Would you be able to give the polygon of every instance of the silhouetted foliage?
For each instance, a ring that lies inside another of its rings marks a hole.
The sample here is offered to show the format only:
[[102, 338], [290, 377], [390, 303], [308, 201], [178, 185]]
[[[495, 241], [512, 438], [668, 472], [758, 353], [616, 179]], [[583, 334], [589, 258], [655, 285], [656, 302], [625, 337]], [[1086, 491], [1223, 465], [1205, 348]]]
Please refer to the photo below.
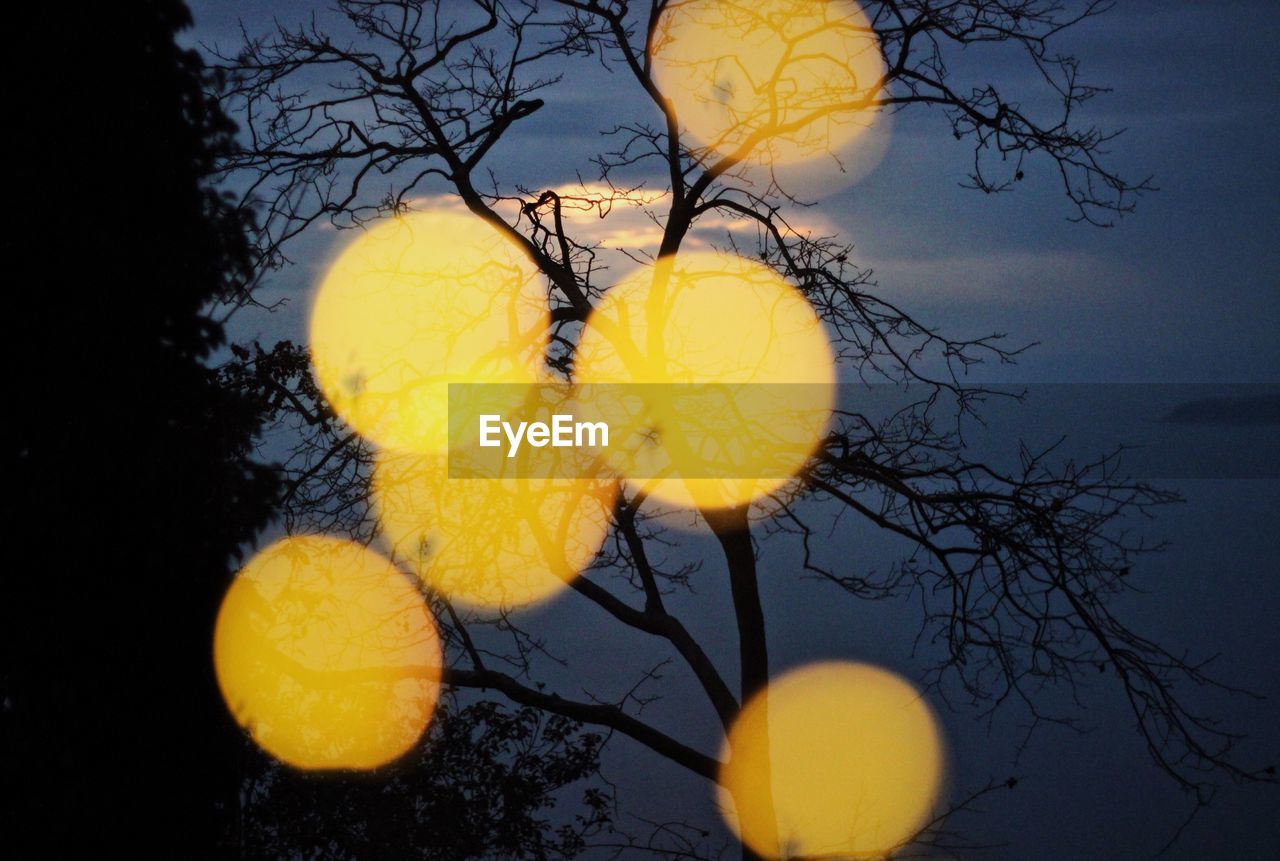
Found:
[[[591, 836], [608, 829], [612, 814], [612, 793], [597, 781], [574, 786], [597, 773], [602, 736], [578, 733], [577, 723], [526, 708], [512, 711], [488, 701], [462, 706], [447, 697], [441, 704], [426, 737], [407, 760], [375, 775], [307, 775], [271, 764], [245, 782], [241, 857], [259, 858], [356, 859], [387, 857], [447, 861], [474, 859], [523, 859], [549, 861], [576, 857]], [[562, 815], [554, 823], [546, 815], [562, 796], [582, 805], [572, 817]]]
[[225, 152], [235, 125], [202, 92], [207, 83], [199, 56], [175, 45], [175, 34], [190, 22], [186, 7], [173, 0], [67, 8], [33, 3], [8, 13], [5, 64], [13, 129], [3, 143], [12, 199], [2, 243], [10, 268], [5, 346], [10, 378], [4, 521], [9, 563], [3, 573], [4, 701], [5, 844], [12, 857], [81, 857], [108, 846], [132, 857], [224, 857], [222, 840], [235, 797], [238, 736], [220, 705], [210, 659], [211, 626], [235, 554], [269, 522], [277, 488], [275, 473], [250, 458], [260, 418], [253, 401], [220, 385], [203, 361], [223, 342], [223, 328], [203, 311], [248, 274], [247, 218], [203, 182], [214, 160]]
[[[255, 460], [255, 437], [284, 394], [270, 373], [237, 380], [206, 367], [225, 334], [206, 309], [241, 290], [253, 271], [247, 236], [253, 213], [232, 205], [204, 181], [229, 146], [236, 127], [202, 91], [212, 84], [197, 54], [176, 47], [175, 36], [190, 20], [182, 2], [153, 1], [77, 11], [23, 9], [12, 29], [16, 47], [4, 60], [15, 89], [13, 109], [31, 132], [5, 137], [17, 200], [3, 239], [7, 259], [28, 264], [26, 279], [13, 284], [6, 362], [13, 371], [4, 522], [11, 563], [3, 575], [3, 707], [6, 849], [25, 857], [82, 857], [111, 848], [132, 857], [408, 857], [387, 847], [412, 845], [420, 858], [568, 859], [610, 821], [611, 795], [599, 782], [568, 788], [597, 771], [601, 736], [579, 733], [575, 721], [489, 703], [445, 704], [411, 760], [369, 776], [310, 776], [283, 769], [252, 749], [221, 703], [211, 665], [212, 622], [237, 557], [271, 520], [281, 491], [275, 471]], [[280, 350], [277, 371], [306, 387], [305, 356]], [[545, 817], [563, 791], [583, 794], [577, 816]], [[106, 73], [125, 86], [95, 89]], [[45, 133], [71, 119], [75, 134]], [[30, 74], [56, 56], [54, 74]]]

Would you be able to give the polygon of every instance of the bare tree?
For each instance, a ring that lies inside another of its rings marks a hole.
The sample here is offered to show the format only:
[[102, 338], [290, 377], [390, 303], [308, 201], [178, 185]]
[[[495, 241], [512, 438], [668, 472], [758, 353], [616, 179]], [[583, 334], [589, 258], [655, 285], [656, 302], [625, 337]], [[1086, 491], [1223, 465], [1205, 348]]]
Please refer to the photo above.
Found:
[[[226, 78], [222, 97], [244, 127], [243, 148], [221, 166], [246, 208], [260, 212], [259, 271], [287, 264], [290, 241], [316, 222], [355, 226], [409, 208], [416, 196], [444, 185], [471, 212], [525, 251], [545, 277], [552, 316], [550, 368], [572, 374], [574, 337], [611, 281], [598, 246], [572, 233], [568, 208], [606, 207], [635, 196], [620, 176], [651, 167], [667, 184], [650, 209], [662, 236], [651, 257], [677, 254], [694, 231], [725, 217], [753, 221], [758, 245], [749, 251], [801, 289], [826, 324], [842, 370], [860, 379], [908, 384], [917, 398], [887, 419], [842, 410], [794, 489], [776, 495], [767, 515], [748, 507], [702, 513], [723, 552], [723, 573], [696, 571], [700, 588], [729, 587], [739, 642], [738, 679], [729, 678], [698, 643], [697, 626], [668, 610], [668, 596], [692, 580], [694, 569], [665, 563], [667, 544], [680, 541], [637, 495], [619, 498], [606, 548], [572, 589], [618, 622], [653, 637], [653, 667], [675, 657], [698, 680], [713, 719], [725, 728], [770, 677], [766, 619], [759, 592], [758, 542], [791, 534], [803, 567], [860, 600], [916, 592], [925, 610], [925, 634], [946, 646], [929, 683], [959, 683], [977, 702], [1019, 704], [1037, 720], [1072, 721], [1042, 708], [1040, 689], [1108, 671], [1126, 695], [1140, 734], [1160, 767], [1203, 802], [1216, 779], [1269, 779], [1231, 759], [1233, 737], [1183, 703], [1185, 688], [1213, 684], [1201, 666], [1132, 629], [1111, 610], [1137, 558], [1156, 549], [1122, 530], [1123, 520], [1175, 501], [1176, 495], [1121, 476], [1115, 454], [1055, 468], [1051, 452], [1024, 452], [1017, 470], [967, 460], [958, 423], [994, 393], [964, 380], [971, 365], [1013, 362], [1022, 350], [998, 336], [952, 339], [875, 294], [870, 272], [853, 265], [846, 242], [793, 227], [797, 203], [781, 179], [760, 180], [749, 159], [760, 142], [833, 112], [895, 112], [923, 105], [943, 112], [956, 139], [972, 143], [975, 161], [966, 183], [989, 194], [1011, 189], [1035, 163], [1058, 174], [1075, 219], [1102, 225], [1129, 211], [1149, 183], [1124, 179], [1103, 162], [1109, 133], [1078, 121], [1078, 108], [1101, 90], [1082, 82], [1075, 58], [1054, 53], [1055, 36], [1111, 7], [1102, 0], [878, 0], [863, 4], [885, 69], [881, 80], [811, 115], [759, 127], [730, 147], [701, 146], [684, 135], [675, 104], [654, 73], [653, 50], [669, 0], [627, 3], [616, 0], [339, 0], [337, 21], [280, 28], [221, 57]], [[260, 386], [267, 406], [297, 435], [286, 511], [292, 525], [370, 534], [366, 509], [369, 451], [330, 411], [310, 380], [302, 350], [287, 344], [242, 357], [225, 371], [229, 379]], [[563, 696], [537, 682], [537, 661], [547, 645], [522, 631], [518, 615], [458, 610], [439, 594], [433, 598], [450, 648], [450, 685], [498, 691], [516, 703], [621, 733], [709, 781], [717, 780], [718, 758], [646, 723], [640, 710], [655, 682], [619, 701]], [[601, 62], [636, 100], [638, 120], [610, 131], [616, 147], [593, 162], [610, 193], [578, 196], [551, 188], [499, 188], [487, 172], [492, 151], [545, 105], [538, 94], [560, 84], [562, 71], [580, 62]], [[879, 577], [827, 565], [813, 549], [833, 517], [859, 517], [901, 538], [912, 548], [899, 566]], [[949, 70], [956, 52], [980, 42], [1021, 57], [1040, 85], [1014, 99], [986, 81], [957, 79]], [[1046, 120], [1019, 106], [1030, 98], [1052, 99], [1059, 109]], [[227, 300], [254, 303], [253, 284]], [[494, 650], [496, 631], [509, 648]]]

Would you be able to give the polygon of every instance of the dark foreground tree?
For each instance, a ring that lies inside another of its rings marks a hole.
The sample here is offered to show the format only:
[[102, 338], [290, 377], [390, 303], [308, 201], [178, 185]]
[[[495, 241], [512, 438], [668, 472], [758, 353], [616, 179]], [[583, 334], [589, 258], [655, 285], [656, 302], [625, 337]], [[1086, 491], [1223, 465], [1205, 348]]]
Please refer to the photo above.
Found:
[[[0, 580], [5, 848], [13, 858], [79, 858], [118, 853], [137, 858], [411, 857], [387, 851], [386, 834], [410, 840], [422, 858], [563, 858], [609, 821], [610, 793], [598, 784], [574, 785], [596, 771], [601, 736], [579, 733], [573, 721], [484, 703], [442, 708], [421, 755], [373, 777], [312, 779], [277, 769], [248, 746], [221, 702], [211, 664], [213, 622], [237, 557], [271, 520], [279, 494], [278, 475], [253, 457], [258, 433], [277, 393], [265, 381], [239, 387], [205, 365], [225, 334], [208, 310], [251, 279], [250, 214], [207, 186], [216, 158], [227, 157], [234, 126], [204, 92], [210, 83], [199, 56], [174, 44], [190, 16], [177, 0], [75, 10], [24, 8], [10, 20], [11, 49], [4, 57], [14, 119], [28, 129], [4, 142], [13, 199], [2, 240], [13, 266], [6, 362], [12, 373], [3, 521], [8, 564]], [[577, 817], [551, 823], [545, 813], [570, 785]], [[96, 84], [107, 73], [124, 83], [107, 91]]]
[[[204, 91], [200, 58], [175, 46], [175, 34], [190, 22], [181, 2], [151, 1], [74, 9], [33, 5], [9, 13], [5, 79], [11, 83], [11, 123], [24, 133], [7, 135], [3, 146], [12, 199], [2, 240], [11, 268], [5, 351], [10, 378], [3, 515], [7, 564], [2, 577], [3, 707], [6, 853], [16, 857], [89, 857], [115, 851], [134, 857], [225, 857], [224, 831], [234, 811], [240, 738], [219, 705], [210, 656], [212, 622], [235, 555], [269, 522], [277, 492], [276, 475], [250, 458], [260, 420], [253, 400], [224, 388], [203, 362], [223, 341], [223, 330], [205, 311], [246, 277], [251, 262], [244, 217], [203, 182], [216, 157], [223, 156], [233, 127]], [[121, 85], [103, 88], [107, 75]]]
[[[960, 689], [979, 703], [1016, 704], [1036, 719], [1071, 720], [1045, 708], [1042, 689], [1107, 673], [1131, 704], [1134, 722], [1160, 767], [1200, 799], [1214, 779], [1254, 780], [1267, 776], [1232, 761], [1230, 734], [1184, 705], [1185, 690], [1210, 683], [1199, 666], [1132, 629], [1112, 609], [1138, 556], [1153, 549], [1126, 534], [1123, 520], [1175, 500], [1173, 495], [1119, 476], [1114, 458], [1064, 465], [1027, 451], [1013, 471], [965, 458], [956, 417], [976, 410], [988, 392], [964, 382], [964, 370], [977, 362], [1012, 362], [1019, 351], [996, 337], [953, 340], [876, 296], [845, 241], [793, 229], [786, 214], [792, 199], [785, 177], [759, 174], [752, 151], [830, 114], [932, 108], [946, 117], [948, 133], [975, 146], [970, 184], [986, 192], [1004, 191], [1038, 168], [1057, 174], [1076, 218], [1099, 224], [1128, 211], [1146, 183], [1125, 181], [1102, 161], [1108, 134], [1078, 122], [1080, 107], [1099, 90], [1081, 82], [1077, 61], [1053, 49], [1056, 34], [1106, 10], [1105, 3], [1049, 0], [876, 0], [864, 4], [885, 74], [835, 106], [756, 126], [713, 147], [686, 136], [672, 94], [662, 90], [652, 62], [662, 14], [678, 2], [341, 0], [336, 16], [266, 35], [223, 57], [231, 77], [223, 96], [250, 133], [222, 166], [248, 206], [265, 208], [256, 254], [260, 274], [288, 261], [289, 241], [317, 222], [356, 226], [413, 207], [415, 197], [441, 188], [529, 255], [546, 279], [553, 326], [548, 366], [566, 378], [573, 374], [575, 340], [612, 279], [601, 248], [571, 230], [568, 209], [616, 210], [636, 198], [621, 179], [649, 167], [667, 186], [644, 204], [661, 234], [654, 247], [635, 250], [638, 261], [679, 254], [695, 231], [723, 216], [751, 223], [756, 246], [741, 249], [741, 230], [721, 242], [766, 263], [801, 290], [830, 331], [838, 361], [847, 378], [910, 384], [919, 397], [887, 419], [844, 410], [803, 472], [799, 492], [778, 493], [766, 515], [746, 507], [702, 513], [723, 552], [724, 575], [666, 562], [674, 534], [640, 495], [620, 499], [603, 552], [571, 588], [620, 624], [652, 637], [654, 649], [636, 667], [681, 660], [705, 694], [713, 726], [730, 727], [744, 702], [771, 679], [756, 550], [763, 539], [791, 542], [795, 563], [777, 576], [816, 575], [861, 600], [915, 591], [924, 607], [925, 634], [941, 645], [942, 661], [924, 670], [930, 683]], [[654, 691], [617, 698], [561, 695], [538, 682], [546, 644], [524, 635], [516, 608], [465, 612], [434, 596], [448, 645], [452, 686], [498, 691], [516, 703], [621, 732], [706, 780], [718, 779], [719, 759], [645, 721], [639, 709]], [[226, 370], [230, 379], [268, 381], [277, 421], [298, 433], [285, 496], [291, 526], [368, 536], [369, 447], [336, 419], [309, 379], [305, 352], [285, 344], [259, 350]], [[635, 99], [637, 120], [610, 130], [613, 150], [593, 160], [608, 191], [576, 194], [557, 187], [501, 188], [487, 184], [494, 151], [545, 105], [538, 93], [553, 88], [576, 62], [601, 62], [614, 71], [617, 92]], [[680, 620], [668, 608], [671, 593], [695, 582], [699, 590], [726, 587], [734, 609], [739, 645], [736, 681], [712, 661], [696, 637], [701, 620]], [[859, 517], [897, 536], [910, 547], [901, 565], [881, 577], [845, 568], [821, 552], [833, 517]], [[992, 83], [950, 74], [958, 52], [978, 43], [1022, 57], [1034, 83], [1031, 92], [1008, 95]], [[1055, 104], [1053, 113], [1023, 108], [1036, 98]]]

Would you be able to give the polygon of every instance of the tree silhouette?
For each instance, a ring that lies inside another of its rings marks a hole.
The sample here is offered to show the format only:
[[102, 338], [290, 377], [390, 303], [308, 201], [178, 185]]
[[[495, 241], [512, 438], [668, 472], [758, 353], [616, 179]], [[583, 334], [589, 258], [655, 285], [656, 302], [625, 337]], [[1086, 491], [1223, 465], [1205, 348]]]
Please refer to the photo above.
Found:
[[[235, 126], [203, 92], [207, 84], [200, 57], [175, 45], [175, 33], [190, 22], [182, 3], [154, 0], [117, 8], [16, 10], [9, 23], [15, 42], [3, 61], [15, 88], [13, 107], [33, 134], [7, 137], [4, 146], [16, 198], [3, 239], [8, 258], [27, 261], [27, 287], [11, 299], [12, 328], [5, 345], [12, 386], [11, 442], [6, 448], [5, 543], [15, 555], [3, 576], [4, 693], [5, 829], [8, 851], [22, 857], [81, 857], [113, 847], [140, 856], [222, 857], [235, 798], [240, 737], [220, 709], [209, 649], [214, 616], [233, 558], [269, 521], [278, 490], [277, 475], [251, 457], [261, 419], [253, 400], [223, 386], [204, 362], [223, 342], [223, 329], [205, 310], [251, 275], [246, 215], [204, 181], [217, 158], [226, 156]], [[107, 93], [85, 85], [108, 68], [130, 85]], [[56, 74], [31, 76], [55, 54], [63, 59]], [[71, 116], [81, 133], [65, 136], [52, 131]]]
[[[1156, 549], [1124, 533], [1122, 521], [1176, 500], [1175, 495], [1119, 475], [1115, 456], [1057, 467], [1050, 453], [1024, 451], [1018, 469], [1004, 470], [965, 458], [957, 422], [994, 393], [963, 378], [975, 363], [1012, 363], [1021, 351], [996, 336], [956, 340], [875, 294], [869, 272], [854, 265], [847, 243], [794, 226], [795, 196], [785, 175], [755, 157], [779, 142], [820, 150], [831, 142], [789, 140], [808, 127], [926, 106], [944, 112], [954, 138], [974, 145], [970, 185], [989, 194], [1009, 190], [1036, 166], [1057, 173], [1076, 219], [1100, 225], [1129, 210], [1148, 183], [1121, 178], [1102, 159], [1108, 133], [1077, 122], [1078, 109], [1100, 90], [1080, 80], [1077, 61], [1050, 48], [1058, 34], [1107, 10], [1107, 3], [1048, 0], [873, 0], [863, 5], [883, 74], [830, 102], [778, 111], [776, 90], [762, 113], [740, 112], [719, 140], [690, 134], [675, 94], [666, 90], [653, 60], [666, 43], [662, 16], [687, 4], [664, 2], [478, 0], [454, 4], [413, 0], [341, 0], [335, 17], [249, 39], [240, 51], [221, 56], [228, 82], [221, 95], [247, 131], [219, 167], [248, 207], [263, 207], [255, 254], [258, 274], [289, 263], [290, 242], [317, 222], [354, 227], [413, 209], [418, 198], [443, 185], [463, 209], [522, 249], [546, 279], [550, 308], [548, 369], [569, 379], [583, 326], [613, 284], [602, 247], [574, 232], [573, 211], [604, 214], [644, 196], [622, 178], [652, 167], [667, 185], [643, 204], [661, 235], [636, 261], [680, 259], [697, 230], [722, 229], [726, 217], [754, 225], [755, 248], [739, 249], [741, 233], [724, 236], [721, 245], [762, 262], [800, 290], [826, 326], [840, 371], [849, 379], [910, 384], [914, 402], [886, 419], [842, 409], [795, 483], [772, 493], [767, 505], [701, 511], [722, 552], [727, 578], [669, 561], [668, 547], [682, 539], [643, 494], [625, 490], [613, 509], [610, 540], [571, 589], [615, 620], [652, 638], [651, 667], [679, 659], [706, 695], [710, 720], [728, 729], [747, 700], [770, 684], [770, 663], [757, 550], [763, 540], [793, 541], [797, 566], [866, 601], [914, 590], [923, 601], [926, 633], [944, 646], [942, 661], [925, 670], [929, 684], [957, 684], [978, 701], [1018, 704], [1038, 720], [1071, 721], [1045, 709], [1039, 692], [1047, 682], [1068, 687], [1104, 669], [1121, 688], [1152, 756], [1174, 780], [1203, 799], [1215, 775], [1245, 781], [1265, 777], [1232, 761], [1230, 735], [1183, 704], [1184, 689], [1212, 683], [1200, 666], [1129, 627], [1112, 609], [1137, 558]], [[223, 371], [229, 384], [262, 390], [279, 425], [297, 432], [284, 495], [290, 528], [372, 537], [378, 526], [368, 504], [374, 449], [339, 420], [311, 379], [304, 349], [284, 343], [244, 353]], [[431, 596], [448, 648], [450, 686], [499, 692], [516, 704], [622, 733], [706, 780], [718, 780], [718, 758], [645, 721], [638, 687], [622, 698], [560, 695], [538, 681], [546, 644], [523, 630], [518, 608], [466, 609], [439, 593]], [[636, 104], [637, 120], [611, 130], [615, 147], [594, 161], [605, 191], [487, 186], [486, 172], [499, 141], [514, 139], [573, 62], [602, 61]], [[816, 550], [833, 517], [861, 517], [912, 546], [900, 565], [881, 577], [833, 566]], [[698, 620], [679, 619], [667, 605], [696, 579], [699, 589], [728, 587], [738, 638], [737, 680], [716, 665], [697, 639]], [[957, 52], [978, 43], [1022, 57], [1035, 79], [1030, 92], [1009, 96], [993, 84], [951, 73]], [[1049, 96], [1059, 111], [1045, 120], [1020, 106], [1034, 96]], [[249, 286], [234, 301], [257, 302]]]
[[596, 772], [601, 736], [579, 733], [574, 722], [484, 702], [442, 706], [421, 757], [375, 779], [313, 779], [283, 771], [248, 746], [221, 704], [209, 650], [214, 620], [236, 557], [278, 513], [279, 475], [256, 460], [257, 437], [279, 393], [265, 376], [239, 386], [205, 364], [226, 336], [208, 308], [240, 291], [252, 275], [251, 214], [208, 185], [217, 158], [228, 156], [235, 126], [203, 90], [214, 85], [197, 54], [174, 44], [190, 15], [178, 0], [152, 0], [127, 6], [66, 12], [29, 7], [14, 14], [15, 47], [3, 60], [12, 80], [25, 79], [55, 48], [78, 61], [15, 89], [13, 107], [36, 130], [48, 130], [65, 119], [67, 89], [108, 67], [131, 82], [127, 89], [74, 100], [76, 121], [94, 130], [93, 156], [85, 156], [82, 140], [42, 134], [6, 138], [14, 192], [24, 203], [12, 211], [3, 242], [10, 259], [31, 261], [29, 286], [12, 300], [13, 330], [4, 342], [16, 409], [6, 459], [5, 536], [14, 556], [3, 577], [3, 712], [6, 850], [16, 857], [88, 857], [111, 849], [137, 857], [375, 857], [385, 852], [386, 828], [412, 839], [420, 858], [563, 858], [610, 821], [611, 792], [598, 783], [578, 787], [585, 801], [577, 820], [550, 823], [545, 813], [563, 789]]

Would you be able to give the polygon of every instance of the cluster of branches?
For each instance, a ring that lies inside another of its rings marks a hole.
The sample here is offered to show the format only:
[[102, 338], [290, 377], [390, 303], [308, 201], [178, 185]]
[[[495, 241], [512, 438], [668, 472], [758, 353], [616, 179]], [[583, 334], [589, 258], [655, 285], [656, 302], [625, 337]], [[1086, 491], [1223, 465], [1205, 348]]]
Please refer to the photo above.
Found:
[[[739, 679], [730, 681], [668, 605], [671, 592], [689, 586], [694, 567], [666, 563], [670, 534], [642, 497], [623, 495], [615, 508], [611, 540], [573, 590], [622, 624], [653, 637], [655, 668], [674, 656], [695, 676], [717, 721], [727, 728], [743, 702], [769, 680], [768, 648], [758, 582], [756, 541], [782, 532], [797, 535], [806, 568], [860, 598], [877, 598], [915, 589], [924, 601], [927, 634], [946, 644], [932, 681], [952, 678], [991, 707], [1018, 700], [1038, 719], [1070, 720], [1042, 713], [1036, 691], [1046, 682], [1075, 683], [1109, 669], [1130, 702], [1135, 722], [1160, 767], [1202, 798], [1215, 775], [1242, 780], [1267, 778], [1232, 761], [1232, 737], [1184, 705], [1183, 687], [1211, 684], [1201, 667], [1131, 629], [1110, 610], [1138, 557], [1155, 549], [1122, 530], [1125, 519], [1177, 500], [1174, 495], [1119, 476], [1116, 455], [1054, 467], [1053, 452], [1024, 452], [1020, 469], [1004, 471], [965, 459], [958, 419], [993, 394], [964, 380], [974, 364], [1014, 362], [1020, 350], [996, 336], [965, 340], [941, 334], [875, 294], [870, 272], [856, 267], [841, 240], [795, 231], [786, 219], [787, 190], [748, 182], [744, 167], [758, 134], [728, 154], [686, 142], [675, 107], [655, 81], [649, 48], [667, 0], [470, 0], [339, 0], [338, 19], [246, 38], [243, 51], [222, 54], [225, 102], [243, 123], [242, 147], [221, 164], [222, 176], [260, 216], [258, 272], [286, 264], [288, 242], [321, 220], [346, 228], [402, 210], [417, 195], [443, 184], [473, 213], [525, 251], [545, 276], [553, 324], [551, 366], [571, 375], [574, 335], [607, 285], [597, 247], [567, 229], [565, 197], [553, 189], [481, 189], [494, 146], [545, 105], [540, 97], [573, 59], [594, 59], [615, 72], [653, 119], [611, 130], [623, 144], [594, 161], [619, 200], [631, 190], [612, 183], [619, 172], [653, 166], [666, 180], [658, 255], [676, 254], [704, 216], [727, 215], [758, 226], [756, 255], [802, 289], [829, 328], [843, 373], [907, 385], [920, 397], [888, 419], [843, 412], [798, 483], [776, 499], [754, 535], [752, 509], [703, 513], [723, 551], [739, 637]], [[1128, 211], [1148, 183], [1126, 181], [1102, 163], [1108, 133], [1076, 122], [1077, 108], [1100, 90], [1080, 81], [1076, 61], [1051, 49], [1055, 35], [1106, 10], [1108, 3], [1040, 0], [874, 0], [863, 5], [884, 56], [885, 77], [853, 102], [831, 108], [894, 111], [920, 104], [945, 110], [953, 135], [974, 145], [973, 186], [992, 193], [1010, 187], [1036, 157], [1059, 174], [1076, 217], [1099, 224]], [[294, 438], [285, 508], [291, 526], [370, 535], [366, 493], [371, 451], [330, 412], [308, 376], [304, 350], [287, 344], [241, 352], [224, 372], [229, 382], [260, 390], [263, 405]], [[719, 761], [642, 720], [640, 686], [615, 699], [561, 697], [536, 681], [535, 658], [548, 653], [508, 612], [462, 612], [434, 596], [450, 648], [452, 686], [498, 691], [516, 703], [618, 732], [711, 781]], [[955, 52], [978, 43], [998, 43], [1026, 57], [1058, 111], [1042, 121], [986, 82], [954, 80], [948, 65]], [[811, 549], [832, 518], [860, 517], [909, 543], [906, 559], [883, 578], [828, 567]], [[251, 283], [227, 300], [254, 302]]]

